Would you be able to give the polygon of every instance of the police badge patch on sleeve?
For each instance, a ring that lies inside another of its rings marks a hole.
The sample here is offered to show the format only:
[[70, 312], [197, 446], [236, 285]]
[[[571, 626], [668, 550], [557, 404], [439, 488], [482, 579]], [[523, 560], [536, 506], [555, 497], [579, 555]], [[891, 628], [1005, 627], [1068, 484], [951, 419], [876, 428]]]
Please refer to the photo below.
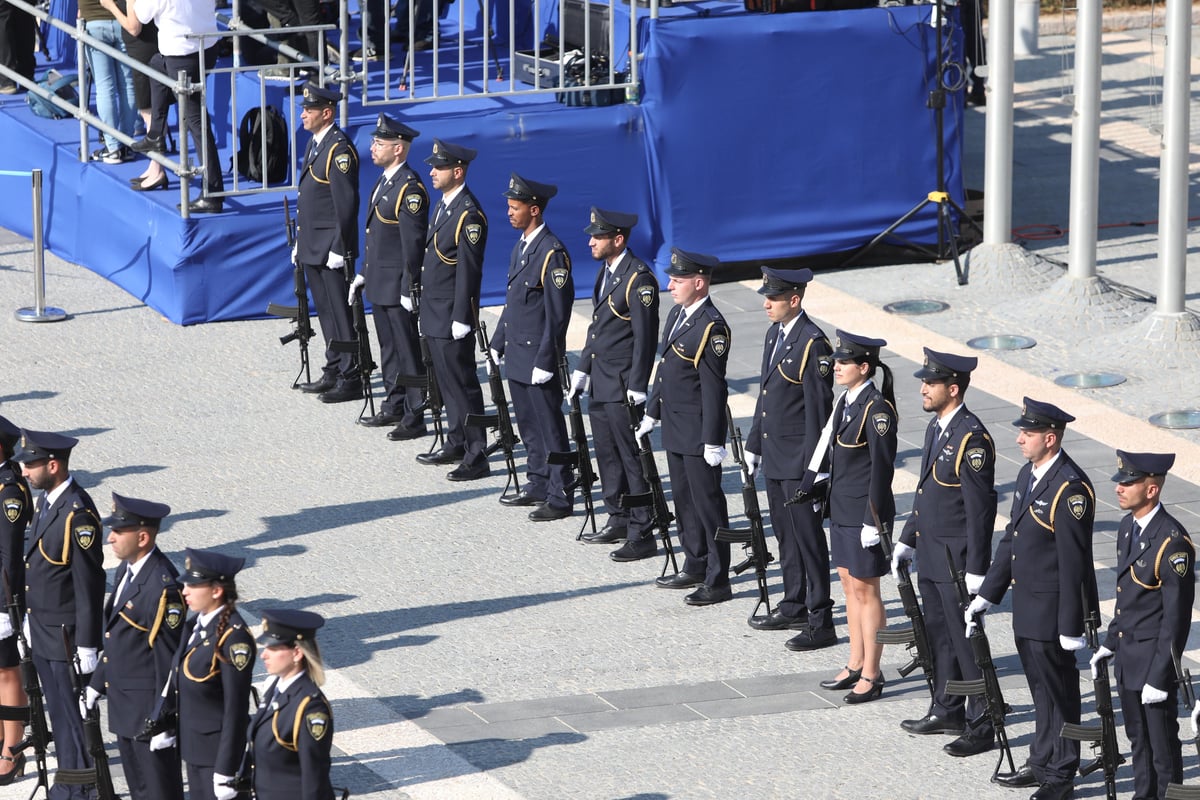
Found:
[[75, 537], [80, 547], [85, 550], [89, 549], [96, 539], [96, 530], [94, 526], [88, 525], [80, 525], [75, 530]]
[[1185, 577], [1189, 571], [1188, 558], [1188, 554], [1184, 552], [1178, 552], [1168, 556], [1168, 562], [1175, 573], [1181, 577]]
[[305, 721], [310, 734], [315, 741], [320, 741], [327, 732], [329, 727], [329, 715], [322, 711], [317, 711], [306, 714]]
[[555, 287], [561, 289], [566, 285], [569, 275], [569, 271], [564, 267], [557, 267], [551, 270], [551, 279]]
[[642, 305], [647, 308], [651, 307], [657, 293], [655, 288], [651, 286], [638, 287], [638, 298]]
[[882, 436], [886, 435], [891, 425], [892, 419], [891, 415], [885, 412], [880, 412], [872, 415], [872, 424], [878, 435]]
[[986, 463], [986, 451], [981, 447], [976, 447], [966, 451], [964, 457], [968, 465], [976, 472], [980, 472]]
[[719, 357], [723, 357], [727, 351], [729, 342], [728, 336], [724, 334], [714, 334], [710, 339], [711, 346], [715, 355]]
[[416, 214], [420, 212], [422, 208], [424, 199], [420, 193], [412, 193], [405, 196], [404, 201], [406, 209], [412, 214]]
[[239, 671], [245, 669], [251, 662], [252, 658], [251, 645], [247, 643], [236, 643], [230, 646], [230, 661]]
[[3, 511], [6, 519], [11, 523], [16, 522], [21, 515], [24, 505], [23, 499], [19, 497], [4, 499], [3, 506]]
[[832, 359], [829, 357], [822, 357], [817, 360], [819, 374], [823, 377], [827, 377], [830, 373], [832, 366]]
[[1082, 520], [1087, 510], [1087, 498], [1082, 494], [1076, 494], [1068, 497], [1067, 502], [1068, 509], [1073, 516], [1078, 520]]
[[168, 603], [166, 610], [164, 620], [168, 628], [175, 629], [181, 625], [186, 616], [182, 604], [178, 603]]
[[473, 245], [478, 243], [482, 234], [482, 226], [479, 224], [467, 224], [464, 229], [467, 240]]
[[341, 154], [335, 157], [334, 162], [335, 166], [342, 172], [347, 175], [349, 171], [351, 159], [349, 154]]

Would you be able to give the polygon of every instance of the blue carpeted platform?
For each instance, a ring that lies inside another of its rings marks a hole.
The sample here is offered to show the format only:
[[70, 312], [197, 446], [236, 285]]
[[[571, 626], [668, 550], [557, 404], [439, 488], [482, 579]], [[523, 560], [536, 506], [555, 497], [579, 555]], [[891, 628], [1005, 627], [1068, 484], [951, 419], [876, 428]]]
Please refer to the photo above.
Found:
[[[507, 223], [503, 192], [510, 171], [559, 185], [559, 195], [548, 208], [547, 221], [572, 252], [580, 294], [589, 293], [595, 271], [583, 232], [590, 204], [632, 211], [642, 218], [632, 238], [635, 252], [665, 269], [670, 244], [740, 262], [845, 251], [863, 244], [936, 188], [934, 121], [925, 101], [935, 79], [935, 40], [927, 6], [784, 15], [746, 14], [735, 4], [707, 0], [665, 9], [658, 20], [644, 19], [639, 30], [644, 52], [642, 103], [601, 108], [565, 107], [548, 95], [394, 105], [387, 109], [423, 132], [413, 151], [417, 163], [429, 153], [434, 137], [465, 143], [481, 151], [468, 180], [491, 219], [483, 303], [502, 301], [509, 254], [517, 236]], [[174, 322], [186, 324], [261, 316], [269, 301], [289, 303], [291, 287], [280, 194], [256, 195], [228, 200], [223, 215], [179, 219], [177, 182], [168, 191], [134, 193], [126, 185], [142, 164], [111, 166], [78, 162], [78, 123], [35, 118], [20, 97], [0, 100], [0, 170], [45, 170], [46, 242], [54, 252], [109, 278]], [[0, 225], [30, 235], [30, 202], [27, 184], [1, 177]], [[962, 94], [951, 94], [946, 116], [947, 177], [952, 196], [962, 201], [960, 169]], [[366, 154], [377, 109], [354, 104], [349, 132], [362, 154], [364, 194], [378, 175]], [[936, 211], [932, 206], [898, 232], [913, 241], [936, 241]], [[211, 103], [216, 119], [228, 114], [228, 88], [213, 87]], [[258, 96], [258, 80], [242, 77], [238, 96]], [[469, 35], [463, 49], [478, 63], [481, 43]], [[441, 44], [457, 61], [458, 43], [447, 37]], [[417, 61], [417, 75], [431, 75], [431, 61]]]

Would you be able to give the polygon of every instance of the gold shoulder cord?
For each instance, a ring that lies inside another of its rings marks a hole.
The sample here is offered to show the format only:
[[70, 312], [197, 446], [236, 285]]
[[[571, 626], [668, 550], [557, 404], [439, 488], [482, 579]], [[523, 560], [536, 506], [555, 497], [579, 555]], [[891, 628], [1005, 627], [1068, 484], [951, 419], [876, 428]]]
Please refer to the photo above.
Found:
[[55, 566], [66, 566], [70, 561], [70, 546], [73, 536], [73, 519], [77, 511], [73, 509], [67, 517], [63, 543], [61, 561], [56, 561], [47, 554], [44, 548], [44, 539], [39, 539], [38, 546], [40, 552], [44, 559], [49, 563]]
[[[1034, 518], [1045, 528], [1054, 533], [1054, 521], [1056, 517], [1057, 506], [1064, 492], [1070, 484], [1070, 481], [1065, 481], [1059, 488], [1056, 493], [1050, 509], [1049, 518], [1052, 522], [1048, 525], [1044, 523], [1034, 515]], [[1084, 489], [1093, 503], [1093, 508], [1095, 503], [1093, 491], [1086, 484], [1082, 484]]]
[[197, 677], [192, 674], [188, 666], [188, 661], [191, 655], [198, 647], [194, 647], [189, 651], [185, 657], [183, 665], [184, 674], [191, 680], [195, 682], [204, 682], [209, 680], [214, 676], [219, 673], [218, 656], [221, 648], [226, 640], [237, 628], [229, 626], [219, 640], [214, 645], [212, 658], [208, 674], [202, 677]]
[[[630, 295], [637, 277], [639, 273], [635, 270], [630, 276], [625, 289], [625, 300], [627, 309], [630, 309], [630, 315], [622, 315], [617, 309], [612, 299], [611, 292], [606, 300], [613, 314], [620, 319], [624, 321], [631, 321], [632, 317], [632, 305]], [[602, 267], [604, 270], [608, 267]]]
[[162, 622], [165, 616], [167, 605], [167, 600], [168, 590], [164, 589], [160, 597], [159, 603], [157, 608], [153, 625], [149, 632], [148, 643], [151, 649], [153, 649], [156, 639], [161, 629]]
[[543, 264], [539, 278], [539, 284], [536, 288], [545, 288], [545, 275], [548, 268], [549, 262], [554, 254], [555, 250], [551, 249], [547, 254]]
[[[694, 369], [698, 369], [703, 353], [711, 334], [712, 330], [717, 324], [714, 322], [709, 322], [704, 331], [694, 356], [690, 361]], [[679, 346], [675, 344], [674, 348], [679, 356], [685, 360], [689, 360], [684, 355], [678, 348]]]
[[298, 740], [300, 727], [303, 721], [304, 711], [312, 697], [305, 697], [300, 703], [295, 714], [292, 733], [292, 739], [290, 743], [284, 740], [281, 736], [278, 729], [278, 722], [280, 711], [276, 711], [272, 718], [272, 732], [277, 742], [286, 749], [292, 752], [298, 752]]
[[811, 348], [816, 340], [815, 338], [810, 338], [805, 348], [797, 375], [800, 380], [794, 380], [785, 373], [783, 369], [783, 362], [781, 361], [777, 368], [780, 375], [787, 381], [795, 385], [801, 385], [803, 382], [804, 371], [810, 354]]
[[[963, 459], [967, 443], [973, 433], [969, 431], [963, 437], [958, 446], [958, 450], [954, 467], [954, 473], [955, 477], [960, 477], [961, 463]], [[937, 460], [935, 455], [930, 471], [935, 482], [948, 488], [957, 488], [961, 486], [961, 481], [954, 483], [950, 483], [942, 481], [938, 478], [936, 466]]]

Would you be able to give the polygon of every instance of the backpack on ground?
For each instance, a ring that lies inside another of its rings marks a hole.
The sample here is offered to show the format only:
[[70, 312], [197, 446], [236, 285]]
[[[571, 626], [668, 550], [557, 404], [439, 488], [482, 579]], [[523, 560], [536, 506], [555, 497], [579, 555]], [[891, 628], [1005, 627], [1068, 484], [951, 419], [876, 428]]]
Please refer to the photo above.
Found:
[[[265, 155], [265, 174], [268, 183], [278, 183], [287, 180], [289, 167], [288, 132], [285, 120], [278, 110], [269, 105], [264, 108], [251, 108], [242, 118], [238, 134], [239, 145], [236, 160], [237, 171], [251, 181], [262, 182], [264, 174], [263, 160]], [[263, 153], [263, 129], [266, 125], [266, 147]]]
[[[78, 83], [78, 77], [75, 73], [61, 74], [51, 68], [37, 84], [40, 88], [54, 93], [64, 100], [76, 106], [80, 105], [80, 98], [76, 87]], [[72, 116], [50, 101], [31, 91], [27, 95], [27, 102], [32, 112], [38, 116], [51, 119], [64, 119]]]

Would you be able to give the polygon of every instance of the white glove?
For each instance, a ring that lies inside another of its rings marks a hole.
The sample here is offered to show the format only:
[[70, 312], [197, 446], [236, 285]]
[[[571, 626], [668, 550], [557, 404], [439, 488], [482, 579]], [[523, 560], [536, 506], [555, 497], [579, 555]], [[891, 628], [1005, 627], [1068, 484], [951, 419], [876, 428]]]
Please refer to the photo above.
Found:
[[230, 785], [234, 781], [233, 777], [214, 772], [213, 777], [214, 797], [218, 800], [236, 800], [238, 794], [237, 790]]
[[1059, 635], [1059, 641], [1060, 647], [1066, 651], [1075, 651], [1081, 649], [1086, 646], [1086, 641], [1085, 637], [1074, 637]]
[[294, 244], [291, 250], [290, 258], [291, 262], [294, 266], [298, 264], [298, 244]]
[[647, 395], [643, 392], [639, 392], [632, 390], [627, 390], [626, 393], [627, 400], [634, 405], [640, 405], [645, 403]]
[[1160, 703], [1168, 699], [1168, 693], [1153, 686], [1147, 683], [1143, 686], [1141, 696], [1141, 704], [1146, 705]]
[[570, 402], [577, 396], [587, 389], [591, 377], [586, 373], [579, 370], [574, 370], [571, 375], [567, 393], [567, 401]]
[[497, 373], [502, 357], [500, 353], [494, 349], [489, 349], [489, 353], [491, 357], [491, 361], [485, 361], [485, 369], [488, 375], [491, 376]]
[[1101, 662], [1112, 657], [1115, 653], [1104, 646], [1100, 646], [1095, 652], [1089, 661], [1092, 679], [1095, 680], [1098, 676], [1098, 667]]
[[402, 295], [400, 299], [400, 303], [403, 308], [410, 313], [412, 313], [414, 309], [414, 305], [412, 300], [410, 296], [406, 295]]
[[470, 326], [456, 321], [452, 321], [451, 330], [453, 339], [460, 340], [468, 336], [471, 332]]
[[1200, 700], [1197, 700], [1190, 717], [1191, 728], [1193, 735], [1197, 735], [1199, 733], [1198, 728], [1200, 728]]
[[969, 594], [977, 594], [984, 581], [984, 575], [979, 575], [967, 572], [964, 576], [967, 590]]
[[0, 614], [0, 640], [6, 639], [14, 635], [14, 630], [12, 626], [11, 619], [7, 613]]
[[31, 638], [30, 619], [28, 615], [26, 615], [23, 620], [22, 628], [23, 636], [26, 642], [31, 642]]
[[176, 737], [166, 732], [161, 732], [153, 736], [149, 744], [150, 751], [156, 751], [170, 748], [176, 746]]
[[347, 298], [347, 306], [353, 306], [357, 292], [365, 283], [365, 278], [360, 274], [355, 276], [349, 287]]
[[98, 663], [98, 652], [97, 648], [85, 647], [77, 647], [77, 654], [79, 661], [79, 674], [88, 674], [94, 672]]
[[634, 432], [636, 439], [640, 439], [645, 436], [648, 436], [653, 430], [657, 423], [656, 419], [644, 415], [638, 425]]
[[344, 256], [331, 252], [328, 255], [326, 263], [326, 267], [330, 269], [340, 269], [344, 266], [345, 260]]
[[899, 581], [899, 569], [903, 563], [911, 563], [916, 552], [914, 548], [902, 542], [899, 541], [894, 544], [891, 563], [891, 570], [894, 578]]
[[81, 719], [86, 719], [89, 711], [95, 707], [100, 697], [100, 693], [90, 686], [85, 686], [82, 695], [79, 699], [79, 710]]
[[964, 613], [964, 619], [966, 626], [966, 635], [970, 636], [975, 629], [975, 616], [985, 614], [992, 605], [987, 599], [977, 595], [969, 604]]
[[760, 455], [746, 450], [744, 457], [748, 473], [752, 478], [756, 473], [760, 466], [762, 459]]
[[715, 445], [705, 444], [703, 456], [705, 461], [709, 466], [716, 467], [720, 465], [725, 458], [727, 454], [726, 448], [720, 445]]
[[863, 525], [860, 531], [860, 544], [863, 549], [867, 549], [875, 545], [880, 544], [881, 540], [878, 529], [872, 525]]
[[536, 367], [533, 367], [531, 378], [534, 385], [541, 385], [547, 383], [553, 377], [553, 373]]

